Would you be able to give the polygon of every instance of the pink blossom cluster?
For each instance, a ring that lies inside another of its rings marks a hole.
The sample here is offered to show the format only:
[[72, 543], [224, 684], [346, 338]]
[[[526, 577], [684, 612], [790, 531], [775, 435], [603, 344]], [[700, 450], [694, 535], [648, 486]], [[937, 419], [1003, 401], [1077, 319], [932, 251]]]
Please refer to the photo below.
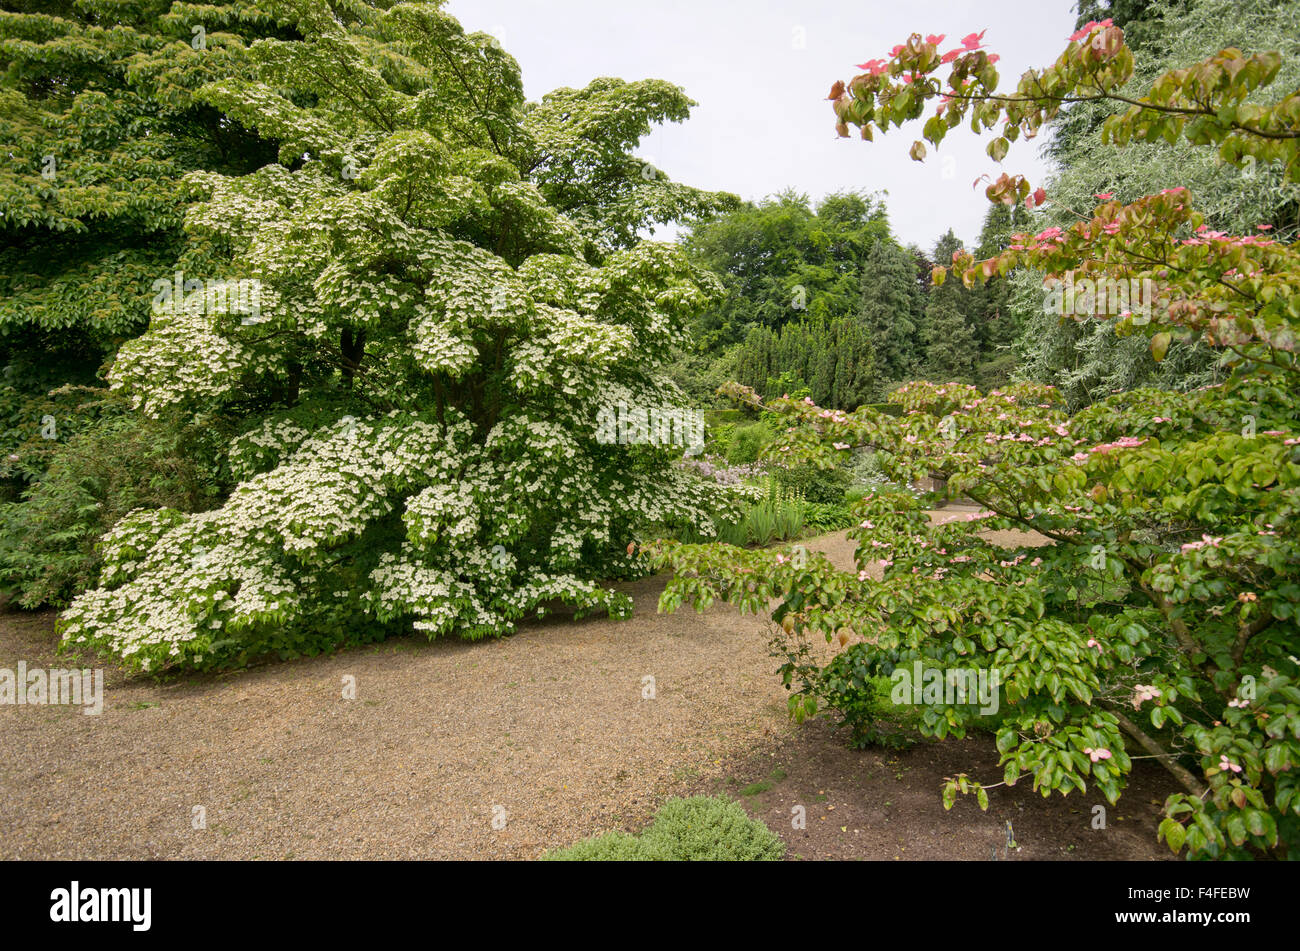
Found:
[[1117, 449], [1135, 448], [1144, 444], [1148, 440], [1129, 436], [1125, 436], [1113, 442], [1099, 445], [1091, 448], [1088, 452], [1104, 454]]
[[[985, 31], [973, 33], [962, 39], [962, 46], [942, 54], [941, 63], [950, 63], [962, 54], [982, 49], [981, 41]], [[888, 70], [889, 59], [873, 59], [856, 66], [872, 75], [882, 75]], [[946, 34], [927, 35], [926, 43], [937, 46], [944, 40]], [[904, 44], [897, 44], [890, 51], [889, 58], [895, 58], [901, 55], [906, 48]], [[904, 81], [910, 83], [916, 78], [916, 73], [904, 77]], [[996, 62], [999, 57], [995, 54], [989, 56], [989, 62]]]
[[1090, 21], [1069, 37], [1069, 42], [1075, 42], [1088, 36], [1094, 28], [1105, 28], [1113, 25], [1113, 20], [1109, 18], [1102, 21]]
[[1181, 244], [1188, 245], [1206, 245], [1213, 241], [1224, 241], [1230, 246], [1267, 246], [1276, 243], [1262, 235], [1233, 236], [1221, 231], [1212, 231], [1206, 225], [1202, 225], [1196, 229], [1196, 237], [1184, 239]]
[[1137, 684], [1135, 687], [1132, 703], [1135, 710], [1140, 708], [1145, 701], [1154, 699], [1161, 696], [1161, 691], [1152, 685]]
[[1218, 537], [1213, 537], [1207, 534], [1203, 534], [1201, 540], [1187, 543], [1182, 545], [1180, 551], [1185, 552], [1201, 549], [1208, 546], [1213, 547], [1217, 547], [1223, 540], [1222, 536]]

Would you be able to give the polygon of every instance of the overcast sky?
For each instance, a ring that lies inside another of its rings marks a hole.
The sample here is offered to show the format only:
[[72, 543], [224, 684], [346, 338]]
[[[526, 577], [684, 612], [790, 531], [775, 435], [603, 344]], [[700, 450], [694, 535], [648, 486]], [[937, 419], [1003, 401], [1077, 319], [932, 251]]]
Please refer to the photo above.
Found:
[[[685, 123], [658, 127], [637, 152], [676, 180], [702, 188], [731, 191], [753, 201], [790, 187], [816, 198], [840, 189], [887, 190], [890, 221], [900, 240], [929, 248], [949, 225], [965, 242], [975, 241], [987, 204], [982, 188], [972, 189], [975, 178], [1000, 168], [982, 152], [988, 140], [957, 129], [921, 164], [906, 155], [912, 141], [921, 137], [919, 121], [868, 142], [835, 137], [833, 111], [825, 98], [833, 82], [857, 74], [854, 64], [883, 56], [912, 32], [947, 34], [944, 50], [969, 33], [987, 29], [984, 43], [1000, 56], [1001, 88], [1012, 88], [1026, 67], [1049, 65], [1064, 48], [1074, 25], [1073, 0], [857, 0], [504, 0], [451, 0], [446, 7], [468, 30], [494, 33], [521, 65], [527, 97], [534, 99], [559, 86], [581, 87], [597, 76], [665, 79], [682, 87], [699, 104]], [[1038, 140], [1014, 143], [1001, 168], [1040, 181], [1043, 166]]]

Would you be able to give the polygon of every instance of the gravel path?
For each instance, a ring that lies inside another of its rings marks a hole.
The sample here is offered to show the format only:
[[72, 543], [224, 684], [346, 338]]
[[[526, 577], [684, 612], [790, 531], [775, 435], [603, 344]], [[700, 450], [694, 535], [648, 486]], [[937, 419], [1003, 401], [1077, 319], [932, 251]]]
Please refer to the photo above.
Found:
[[[687, 791], [713, 765], [789, 735], [784, 696], [768, 649], [769, 623], [721, 604], [704, 613], [656, 614], [665, 577], [621, 585], [635, 598], [636, 615], [628, 621], [551, 619], [522, 627], [515, 637], [473, 644], [405, 638], [338, 654], [164, 685], [109, 672], [104, 713], [85, 717], [78, 708], [0, 705], [0, 859], [530, 858], [604, 829], [640, 824], [650, 817], [665, 796]], [[0, 615], [0, 667], [69, 666], [53, 654], [52, 615]], [[806, 542], [850, 567], [852, 546], [841, 533]], [[356, 699], [342, 698], [346, 677], [355, 677]], [[645, 677], [654, 677], [654, 699], [644, 699]], [[205, 828], [196, 828], [195, 806], [204, 808]]]

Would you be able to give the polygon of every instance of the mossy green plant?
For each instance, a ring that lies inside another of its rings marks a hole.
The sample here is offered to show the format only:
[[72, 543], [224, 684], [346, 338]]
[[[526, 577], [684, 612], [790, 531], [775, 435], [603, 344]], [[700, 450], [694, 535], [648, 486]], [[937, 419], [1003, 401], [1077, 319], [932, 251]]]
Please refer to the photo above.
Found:
[[786, 851], [783, 841], [763, 823], [750, 817], [739, 803], [727, 797], [698, 796], [684, 799], [675, 797], [665, 802], [650, 825], [638, 835], [616, 832], [609, 832], [545, 854], [543, 860], [572, 861], [731, 861], [780, 860]]

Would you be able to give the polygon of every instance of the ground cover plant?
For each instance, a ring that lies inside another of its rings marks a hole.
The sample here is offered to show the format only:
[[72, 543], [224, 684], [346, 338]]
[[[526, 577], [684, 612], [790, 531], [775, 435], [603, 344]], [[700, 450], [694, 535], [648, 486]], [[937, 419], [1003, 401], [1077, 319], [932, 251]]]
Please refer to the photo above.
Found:
[[542, 859], [554, 861], [774, 861], [783, 857], [786, 849], [780, 838], [760, 821], [751, 818], [740, 804], [726, 797], [693, 796], [689, 798], [673, 798], [664, 803], [649, 826], [635, 836], [615, 830], [545, 854]]

